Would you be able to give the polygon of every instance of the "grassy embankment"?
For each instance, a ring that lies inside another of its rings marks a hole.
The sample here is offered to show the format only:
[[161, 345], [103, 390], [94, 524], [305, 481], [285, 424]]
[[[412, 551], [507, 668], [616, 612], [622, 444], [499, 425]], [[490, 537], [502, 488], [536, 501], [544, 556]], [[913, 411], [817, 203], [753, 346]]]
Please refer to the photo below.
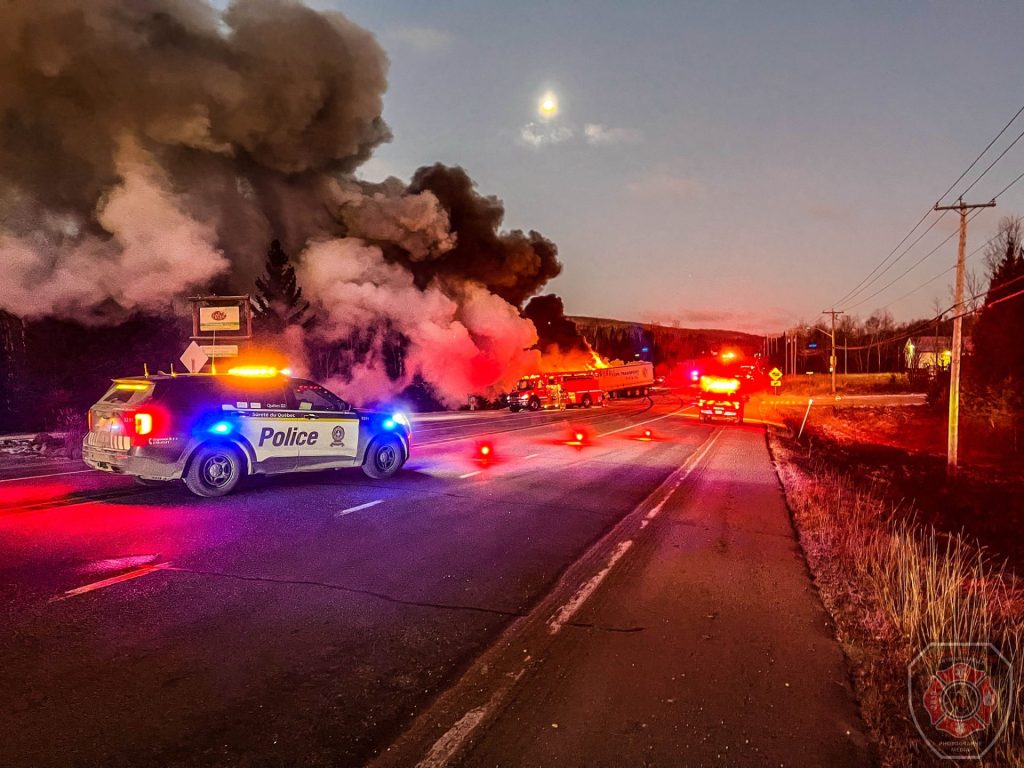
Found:
[[[907, 699], [907, 664], [932, 642], [991, 643], [1019, 664], [1024, 637], [1024, 586], [1014, 573], [1024, 564], [1024, 548], [1017, 517], [1024, 515], [1024, 478], [1009, 457], [1000, 467], [969, 466], [958, 481], [946, 481], [942, 460], [927, 452], [914, 453], [899, 445], [899, 434], [913, 435], [915, 418], [926, 422], [934, 416], [926, 408], [812, 412], [810, 429], [800, 443], [780, 429], [773, 432], [770, 439], [804, 551], [853, 667], [864, 716], [878, 740], [885, 766], [933, 765], [935, 760], [912, 724]], [[986, 756], [985, 765], [1024, 766], [1024, 721], [1016, 715], [994, 750]], [[873, 444], [871, 429], [855, 430], [850, 424], [886, 424], [890, 444]], [[773, 407], [775, 418], [792, 424], [803, 411]], [[1016, 682], [1015, 714], [1024, 706], [1024, 686]]]

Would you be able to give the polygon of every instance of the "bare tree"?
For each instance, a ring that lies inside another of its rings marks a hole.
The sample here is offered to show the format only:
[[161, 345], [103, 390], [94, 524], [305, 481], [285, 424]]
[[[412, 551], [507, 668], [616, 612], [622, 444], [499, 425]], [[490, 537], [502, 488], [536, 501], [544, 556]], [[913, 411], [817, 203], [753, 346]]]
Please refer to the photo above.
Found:
[[970, 269], [965, 272], [965, 281], [964, 302], [963, 311], [973, 313], [984, 303], [986, 287], [986, 279], [974, 269]]

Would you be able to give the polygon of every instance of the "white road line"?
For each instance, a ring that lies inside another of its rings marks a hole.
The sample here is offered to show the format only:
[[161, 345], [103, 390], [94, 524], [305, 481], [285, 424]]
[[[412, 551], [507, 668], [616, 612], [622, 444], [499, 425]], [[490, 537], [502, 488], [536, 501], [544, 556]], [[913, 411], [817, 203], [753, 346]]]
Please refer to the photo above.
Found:
[[[633, 540], [625, 540], [618, 544], [605, 567], [576, 591], [570, 600], [560, 608], [548, 623], [548, 627], [551, 634], [557, 633], [596, 590], [617, 562], [633, 544]], [[685, 464], [686, 470], [678, 476], [664, 494], [660, 501], [649, 510], [641, 522], [640, 529], [645, 528], [647, 523], [658, 516], [672, 496], [700, 463], [723, 433], [720, 429], [699, 451], [688, 458]]]
[[540, 455], [539, 453], [534, 453], [524, 457], [524, 460], [534, 458]]
[[339, 511], [340, 512], [335, 513], [335, 517], [339, 517], [376, 506], [384, 501], [383, 499], [379, 499], [373, 501]]
[[0, 480], [0, 483], [21, 481], [28, 480], [45, 478], [72, 475], [84, 473], [95, 472], [99, 470], [87, 469], [79, 470], [66, 472], [46, 474], [34, 475], [10, 478]]
[[480, 474], [482, 470], [477, 470], [461, 475], [458, 479], [466, 479], [474, 476]]
[[554, 635], [565, 625], [600, 585], [617, 562], [629, 549], [633, 543], [631, 539], [620, 542], [614, 551], [605, 567], [580, 587], [568, 602], [564, 604], [548, 623], [549, 632]]
[[143, 566], [120, 575], [99, 581], [66, 591], [62, 595], [52, 598], [50, 602], [60, 601], [65, 599], [101, 589], [144, 576], [155, 571], [164, 570], [170, 567], [170, 561], [156, 564]]
[[498, 704], [510, 688], [515, 685], [525, 672], [525, 667], [517, 672], [505, 685], [499, 688], [485, 704], [466, 713], [444, 734], [437, 740], [424, 758], [418, 763], [416, 768], [441, 768], [449, 763], [460, 749], [465, 741]]

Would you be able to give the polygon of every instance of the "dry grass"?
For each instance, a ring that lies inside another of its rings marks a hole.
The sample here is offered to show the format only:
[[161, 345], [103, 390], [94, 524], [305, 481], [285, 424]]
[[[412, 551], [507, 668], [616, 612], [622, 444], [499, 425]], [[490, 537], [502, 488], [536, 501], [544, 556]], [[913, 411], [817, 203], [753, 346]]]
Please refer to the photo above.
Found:
[[81, 458], [82, 443], [86, 432], [85, 418], [76, 409], [62, 408], [57, 411], [56, 416], [57, 426], [61, 434], [61, 444], [58, 454], [70, 458]]
[[[848, 395], [919, 392], [924, 391], [919, 383], [910, 381], [905, 373], [877, 373], [873, 374], [837, 374], [837, 391]], [[830, 392], [831, 384], [831, 376], [826, 373], [790, 375], [783, 379], [783, 393], [787, 395], [820, 395]]]
[[[884, 766], [909, 766], [935, 763], [909, 718], [905, 684], [907, 665], [930, 643], [992, 643], [1011, 659], [1018, 660], [1024, 634], [1024, 592], [1018, 579], [972, 542], [961, 536], [946, 536], [907, 520], [906, 510], [896, 509], [872, 488], [821, 464], [807, 470], [800, 468], [783, 439], [775, 437], [772, 446], [807, 556], [822, 592], [824, 602], [836, 620], [842, 642], [855, 668], [864, 717], [878, 739]], [[1007, 731], [985, 761], [989, 765], [1024, 766], [1024, 729], [1020, 719], [1012, 720]], [[1024, 686], [1016, 679], [1014, 711], [1020, 714], [1024, 701]]]

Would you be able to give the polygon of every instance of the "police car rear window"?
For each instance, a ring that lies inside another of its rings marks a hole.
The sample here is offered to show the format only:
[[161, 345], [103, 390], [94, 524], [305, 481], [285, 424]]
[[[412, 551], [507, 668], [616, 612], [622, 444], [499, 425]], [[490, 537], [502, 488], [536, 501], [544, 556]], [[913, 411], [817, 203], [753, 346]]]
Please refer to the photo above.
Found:
[[149, 398], [152, 390], [148, 388], [140, 389], [129, 387], [119, 386], [115, 384], [101, 398], [100, 402], [113, 405], [135, 405]]
[[122, 390], [112, 389], [102, 398], [102, 402], [113, 404], [127, 404], [135, 393], [130, 391]]

